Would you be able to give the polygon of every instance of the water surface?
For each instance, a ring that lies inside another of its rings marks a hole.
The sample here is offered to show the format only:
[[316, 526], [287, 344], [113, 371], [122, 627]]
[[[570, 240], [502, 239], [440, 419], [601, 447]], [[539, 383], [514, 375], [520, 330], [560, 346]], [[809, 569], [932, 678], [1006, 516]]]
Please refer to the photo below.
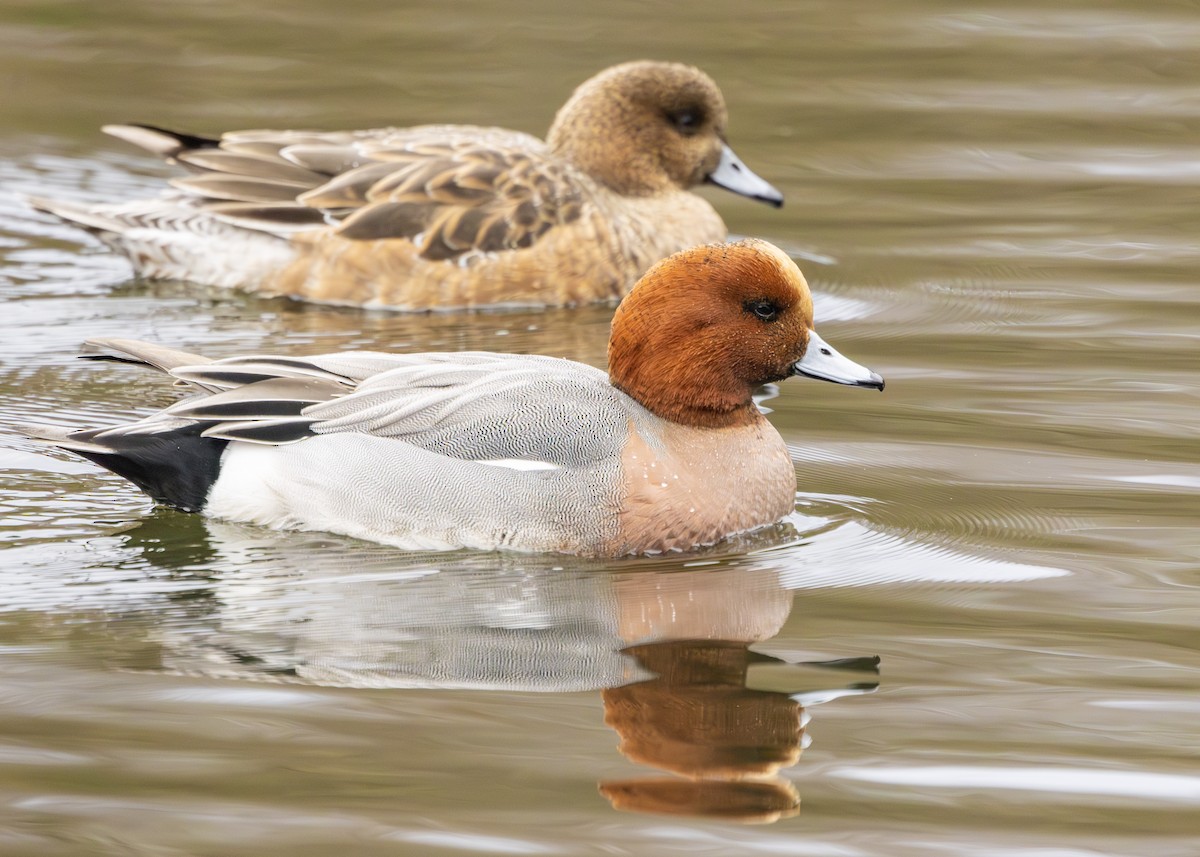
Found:
[[[1197, 232], [1200, 16], [1188, 4], [864, 2], [617, 4], [598, 11], [545, 2], [426, 4], [284, 2], [176, 4], [27, 1], [1, 9], [0, 254], [0, 853], [13, 855], [676, 854], [1147, 856], [1200, 853], [1198, 570], [1200, 566]], [[90, 426], [137, 415], [174, 399], [153, 373], [74, 359], [84, 337], [131, 335], [217, 356], [249, 351], [493, 349], [559, 355], [602, 365], [610, 308], [420, 316], [357, 312], [131, 278], [128, 266], [83, 235], [21, 205], [17, 191], [95, 200], [149, 194], [173, 171], [97, 132], [106, 121], [144, 121], [200, 132], [256, 126], [333, 128], [462, 120], [542, 133], [573, 85], [607, 64], [638, 57], [682, 58], [710, 71], [730, 101], [730, 139], [745, 162], [788, 195], [782, 211], [705, 189], [735, 233], [764, 236], [790, 251], [814, 285], [821, 334], [889, 380], [884, 396], [794, 379], [767, 403], [797, 462], [797, 513], [780, 526], [694, 555], [604, 563], [521, 555], [409, 554], [325, 534], [281, 534], [160, 510], [96, 467], [25, 441], [10, 426], [27, 420]]]

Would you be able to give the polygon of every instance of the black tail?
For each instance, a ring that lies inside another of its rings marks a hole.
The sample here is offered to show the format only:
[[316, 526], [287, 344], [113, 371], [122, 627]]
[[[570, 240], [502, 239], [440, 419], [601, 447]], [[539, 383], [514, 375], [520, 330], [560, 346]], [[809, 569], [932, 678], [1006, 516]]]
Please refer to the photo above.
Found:
[[289, 443], [310, 436], [312, 419], [302, 415], [305, 407], [336, 398], [352, 389], [349, 379], [303, 360], [286, 358], [245, 358], [229, 364], [151, 343], [117, 338], [89, 339], [86, 357], [146, 365], [165, 372], [200, 394], [138, 421], [112, 427], [72, 431], [54, 427], [32, 425], [19, 426], [26, 434], [82, 456], [130, 481], [156, 501], [187, 511], [201, 511], [220, 472], [222, 455], [231, 440], [273, 444]]
[[219, 475], [221, 458], [228, 441], [200, 436], [209, 423], [190, 423], [179, 428], [152, 433], [111, 434], [98, 440], [79, 437], [92, 432], [74, 433], [61, 447], [90, 460], [131, 482], [156, 501], [190, 512], [199, 511], [204, 507], [208, 494]]

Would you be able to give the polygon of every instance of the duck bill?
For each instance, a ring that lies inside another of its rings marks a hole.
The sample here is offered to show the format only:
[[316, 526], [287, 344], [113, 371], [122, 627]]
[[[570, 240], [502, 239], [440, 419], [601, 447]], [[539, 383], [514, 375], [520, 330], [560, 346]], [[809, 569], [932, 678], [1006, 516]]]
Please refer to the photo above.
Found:
[[829, 345], [814, 331], [810, 329], [808, 344], [804, 357], [792, 366], [793, 374], [845, 385], [871, 388], [883, 391], [885, 384], [884, 380], [880, 375], [845, 357]]
[[747, 197], [765, 202], [775, 207], [781, 207], [783, 203], [783, 195], [773, 186], [748, 169], [728, 145], [723, 145], [721, 156], [716, 168], [706, 177], [706, 181], [733, 192]]

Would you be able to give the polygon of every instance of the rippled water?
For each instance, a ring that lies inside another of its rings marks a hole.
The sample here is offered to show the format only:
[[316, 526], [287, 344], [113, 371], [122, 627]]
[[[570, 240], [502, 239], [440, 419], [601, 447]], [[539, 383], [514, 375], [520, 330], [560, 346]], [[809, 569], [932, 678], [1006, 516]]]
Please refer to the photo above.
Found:
[[[16, 855], [637, 854], [968, 855], [1050, 857], [1200, 853], [1200, 634], [1195, 627], [1200, 590], [1197, 224], [1200, 16], [1191, 4], [875, 2], [618, 5], [601, 10], [547, 3], [227, 2], [17, 2], [0, 8], [0, 72], [6, 91], [0, 142], [0, 466], [0, 853]], [[601, 67], [640, 55], [694, 61], [720, 81], [731, 107], [731, 142], [750, 166], [788, 194], [782, 212], [707, 190], [735, 233], [765, 236], [793, 253], [815, 287], [822, 335], [889, 379], [884, 396], [791, 380], [767, 403], [797, 462], [797, 513], [781, 526], [695, 555], [611, 563], [493, 554], [409, 554], [328, 535], [274, 533], [156, 509], [110, 474], [22, 439], [11, 427], [25, 420], [95, 426], [168, 403], [172, 391], [152, 374], [73, 358], [84, 337], [130, 335], [212, 354], [349, 349], [494, 349], [562, 355], [602, 365], [610, 308], [419, 317], [305, 306], [175, 283], [145, 283], [88, 238], [22, 206], [18, 191], [99, 200], [151, 192], [171, 170], [98, 134], [105, 121], [145, 121], [202, 132], [257, 126], [343, 127], [442, 121], [497, 123], [541, 134], [571, 87]]]

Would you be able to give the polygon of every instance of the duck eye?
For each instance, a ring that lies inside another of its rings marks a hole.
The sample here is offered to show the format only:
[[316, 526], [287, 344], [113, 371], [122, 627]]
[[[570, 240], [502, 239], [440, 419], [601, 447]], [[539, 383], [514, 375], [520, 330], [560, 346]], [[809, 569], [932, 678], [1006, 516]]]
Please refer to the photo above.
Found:
[[745, 310], [761, 320], [769, 322], [774, 321], [777, 317], [779, 312], [778, 307], [774, 302], [764, 299], [748, 300], [744, 306]]
[[691, 109], [685, 109], [668, 113], [668, 119], [675, 127], [679, 132], [685, 135], [693, 135], [698, 131], [703, 120], [703, 116], [699, 111]]

